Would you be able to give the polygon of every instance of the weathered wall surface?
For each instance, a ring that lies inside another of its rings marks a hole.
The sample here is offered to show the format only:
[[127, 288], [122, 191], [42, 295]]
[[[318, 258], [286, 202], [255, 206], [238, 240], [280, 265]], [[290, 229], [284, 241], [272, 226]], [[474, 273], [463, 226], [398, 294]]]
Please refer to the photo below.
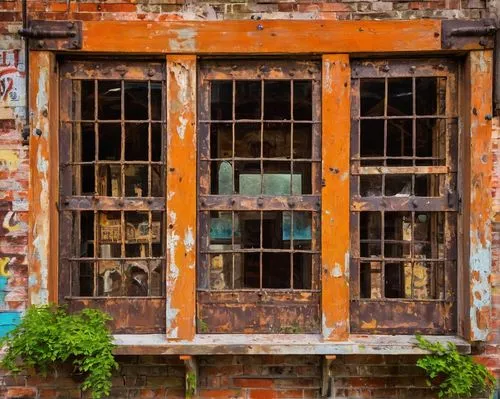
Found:
[[[28, 0], [30, 19], [114, 20], [249, 19], [387, 19], [456, 18], [475, 19], [500, 16], [499, 0], [432, 0], [422, 1], [354, 0], [334, 1], [294, 0], [216, 1], [150, 0]], [[27, 235], [28, 147], [22, 144], [21, 131], [24, 122], [25, 84], [24, 56], [22, 42], [16, 33], [21, 26], [21, 0], [0, 0], [0, 336], [15, 325], [27, 303], [28, 271], [26, 256]], [[320, 359], [316, 357], [259, 357], [245, 358], [226, 356], [200, 359], [200, 385], [203, 397], [269, 398], [274, 397], [314, 397], [318, 395], [320, 384]], [[338, 358], [334, 363], [336, 393], [338, 398], [413, 397], [423, 398], [434, 395], [425, 385], [420, 371], [414, 365], [415, 357], [375, 357], [347, 356]], [[114, 378], [114, 397], [183, 397], [181, 364], [177, 359], [120, 357], [121, 369]], [[491, 278], [493, 301], [491, 331], [488, 342], [479, 358], [499, 375], [500, 332], [500, 123], [496, 117], [493, 144], [494, 171], [492, 220], [493, 224], [493, 271]], [[55, 397], [59, 392], [64, 397], [82, 397], [73, 380], [63, 374], [59, 379], [37, 380], [37, 376], [24, 376], [16, 377], [0, 375], [0, 397], [39, 397]]]

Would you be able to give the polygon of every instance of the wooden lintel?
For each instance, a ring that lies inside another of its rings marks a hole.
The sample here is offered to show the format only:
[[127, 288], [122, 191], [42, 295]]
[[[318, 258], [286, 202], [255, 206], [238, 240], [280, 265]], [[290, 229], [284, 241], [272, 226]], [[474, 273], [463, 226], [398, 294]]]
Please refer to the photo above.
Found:
[[441, 20], [420, 20], [409, 21], [307, 21], [273, 20], [205, 21], [172, 21], [164, 22], [142, 21], [83, 21], [83, 45], [81, 51], [88, 52], [153, 53], [202, 54], [277, 54], [344, 53], [408, 52], [441, 50]]

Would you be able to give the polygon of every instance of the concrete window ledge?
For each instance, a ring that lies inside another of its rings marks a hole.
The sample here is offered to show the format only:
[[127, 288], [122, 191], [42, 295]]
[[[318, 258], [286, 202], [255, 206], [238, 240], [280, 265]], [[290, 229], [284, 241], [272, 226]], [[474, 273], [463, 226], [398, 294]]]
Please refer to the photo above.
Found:
[[[324, 341], [321, 335], [309, 334], [279, 334], [275, 335], [261, 334], [210, 334], [196, 335], [193, 341], [167, 341], [164, 334], [121, 334], [114, 336], [116, 347], [115, 354], [120, 355], [225, 355], [255, 355], [264, 354], [287, 355], [353, 355], [357, 354], [400, 355], [415, 355], [428, 353], [416, 347], [416, 340], [414, 336], [398, 335], [350, 335], [349, 340], [334, 342]], [[459, 352], [466, 354], [470, 353], [471, 347], [467, 341], [455, 336], [424, 336], [432, 341], [438, 341], [443, 343], [452, 342], [457, 346]]]

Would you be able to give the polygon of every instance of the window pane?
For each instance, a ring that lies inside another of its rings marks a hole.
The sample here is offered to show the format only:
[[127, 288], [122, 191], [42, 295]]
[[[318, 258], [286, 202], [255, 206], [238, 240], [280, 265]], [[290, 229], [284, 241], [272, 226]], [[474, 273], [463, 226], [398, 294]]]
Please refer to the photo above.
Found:
[[147, 161], [149, 157], [149, 139], [148, 124], [125, 123], [125, 161], [131, 161], [142, 160]]
[[117, 120], [121, 119], [121, 81], [117, 80], [108, 80], [104, 81], [98, 81], [98, 118], [101, 120]]
[[384, 115], [385, 82], [385, 79], [361, 79], [360, 86], [360, 106], [361, 116], [380, 116]]
[[125, 119], [130, 120], [145, 120], [149, 119], [149, 113], [148, 106], [149, 100], [148, 91], [149, 93], [148, 82], [141, 81], [137, 82], [131, 81], [127, 81], [124, 83], [125, 91], [124, 103], [125, 107]]
[[286, 80], [281, 81], [264, 81], [264, 120], [287, 120], [291, 119], [291, 100], [290, 96], [291, 92], [291, 86], [290, 81]]
[[211, 81], [211, 120], [232, 120], [232, 81]]
[[261, 81], [236, 81], [235, 84], [236, 88], [235, 101], [235, 119], [261, 119]]
[[392, 116], [409, 115], [413, 115], [413, 99], [412, 78], [392, 78], [388, 80], [388, 94], [387, 115]]
[[294, 99], [293, 119], [297, 121], [301, 120], [312, 121], [312, 82], [304, 80], [305, 81], [295, 80], [293, 81]]
[[116, 123], [107, 123], [105, 124], [99, 124], [98, 128], [99, 134], [99, 146], [98, 144], [99, 151], [98, 155], [100, 160], [121, 160], [121, 125]]
[[[235, 157], [250, 158], [260, 158], [261, 152], [261, 125], [253, 123], [239, 123], [235, 125]], [[230, 129], [228, 135], [231, 140], [231, 133]]]

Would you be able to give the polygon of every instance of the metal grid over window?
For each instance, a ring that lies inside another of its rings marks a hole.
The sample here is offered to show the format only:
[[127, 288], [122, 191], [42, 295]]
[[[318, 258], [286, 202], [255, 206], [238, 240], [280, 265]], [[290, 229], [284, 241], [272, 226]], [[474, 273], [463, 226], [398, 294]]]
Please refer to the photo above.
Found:
[[440, 60], [354, 62], [352, 72], [351, 199], [351, 332], [434, 333], [450, 333], [456, 330], [457, 218], [458, 205], [457, 186], [458, 119], [457, 112], [456, 67], [453, 63]]
[[199, 213], [198, 304], [199, 332], [319, 332], [320, 202], [321, 176], [320, 83], [320, 65], [314, 62], [266, 61], [208, 62], [201, 65], [198, 127], [199, 131]]
[[60, 266], [60, 299], [69, 301], [71, 307], [95, 306], [102, 307], [114, 315], [116, 331], [155, 332], [164, 329], [164, 290], [165, 246], [164, 242], [165, 186], [164, 172], [165, 156], [164, 133], [165, 129], [164, 94], [165, 90], [164, 65], [160, 63], [119, 62], [71, 62], [61, 65], [60, 108]]

